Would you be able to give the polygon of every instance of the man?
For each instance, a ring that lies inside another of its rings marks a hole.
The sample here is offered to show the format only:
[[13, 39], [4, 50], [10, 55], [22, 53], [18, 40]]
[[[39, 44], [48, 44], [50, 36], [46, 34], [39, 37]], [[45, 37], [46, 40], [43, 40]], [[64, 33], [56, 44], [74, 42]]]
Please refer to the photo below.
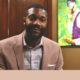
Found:
[[80, 45], [80, 11], [77, 6], [77, 3], [73, 0], [69, 0], [68, 3], [69, 12], [68, 15], [68, 32], [72, 35], [72, 39], [68, 39], [68, 38], [64, 40], [68, 43], [71, 43], [73, 45]]
[[17, 70], [17, 69], [22, 70], [41, 70], [39, 69], [46, 70], [58, 70], [62, 69], [63, 63], [63, 59], [61, 51], [61, 49], [57, 43], [45, 37], [43, 37], [44, 32], [45, 33], [47, 26], [47, 21], [48, 15], [46, 9], [41, 6], [42, 5], [36, 4], [34, 5], [33, 5], [26, 9], [25, 14], [25, 23], [24, 21], [25, 28], [24, 32], [19, 35], [13, 37], [0, 41], [0, 69], [4, 69]]

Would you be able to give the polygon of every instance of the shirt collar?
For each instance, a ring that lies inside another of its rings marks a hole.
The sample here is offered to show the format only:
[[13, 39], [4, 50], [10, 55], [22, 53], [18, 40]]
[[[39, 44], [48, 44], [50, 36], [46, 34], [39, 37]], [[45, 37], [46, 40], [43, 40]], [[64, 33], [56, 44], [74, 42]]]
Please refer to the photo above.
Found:
[[[25, 46], [31, 49], [32, 47], [27, 44], [24, 37], [24, 32], [22, 36], [23, 40], [23, 46]], [[42, 46], [43, 46], [43, 41], [41, 37], [41, 40], [39, 44], [34, 47], [34, 48], [38, 48]]]

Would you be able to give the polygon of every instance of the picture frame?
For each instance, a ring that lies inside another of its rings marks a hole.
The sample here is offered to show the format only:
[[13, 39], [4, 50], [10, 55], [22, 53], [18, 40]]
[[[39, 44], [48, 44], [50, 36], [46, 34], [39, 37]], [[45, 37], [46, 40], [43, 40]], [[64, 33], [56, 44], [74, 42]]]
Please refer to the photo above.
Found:
[[80, 46], [80, 20], [79, 22], [80, 18], [80, 0], [60, 0], [56, 1], [59, 3], [57, 4], [58, 10], [58, 32], [57, 30], [58, 34], [58, 42], [60, 46]]

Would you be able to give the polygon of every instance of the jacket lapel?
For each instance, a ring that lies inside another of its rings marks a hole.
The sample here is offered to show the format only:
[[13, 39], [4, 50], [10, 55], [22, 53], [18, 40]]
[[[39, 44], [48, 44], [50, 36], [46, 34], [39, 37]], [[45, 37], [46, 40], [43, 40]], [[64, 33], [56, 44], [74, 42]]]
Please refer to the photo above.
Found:
[[17, 66], [18, 64], [18, 69], [24, 69], [24, 55], [22, 42], [22, 34], [21, 34], [18, 36], [17, 37], [16, 43], [14, 47], [14, 52], [16, 56]]
[[43, 43], [43, 51], [42, 64], [41, 69], [44, 70], [48, 69], [47, 68], [48, 59], [48, 55], [49, 51], [48, 52], [49, 48], [47, 44], [46, 45], [47, 42], [44, 37], [42, 37]]

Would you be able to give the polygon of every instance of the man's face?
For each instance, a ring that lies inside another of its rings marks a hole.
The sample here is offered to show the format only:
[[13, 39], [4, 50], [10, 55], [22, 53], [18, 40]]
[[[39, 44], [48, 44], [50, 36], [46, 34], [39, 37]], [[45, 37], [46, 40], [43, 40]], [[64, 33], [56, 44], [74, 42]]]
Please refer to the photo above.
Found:
[[41, 36], [45, 33], [47, 26], [47, 12], [45, 10], [38, 8], [30, 8], [28, 11], [28, 15], [26, 17], [26, 22], [25, 29], [26, 27], [27, 36], [32, 39], [37, 39], [41, 38]]

